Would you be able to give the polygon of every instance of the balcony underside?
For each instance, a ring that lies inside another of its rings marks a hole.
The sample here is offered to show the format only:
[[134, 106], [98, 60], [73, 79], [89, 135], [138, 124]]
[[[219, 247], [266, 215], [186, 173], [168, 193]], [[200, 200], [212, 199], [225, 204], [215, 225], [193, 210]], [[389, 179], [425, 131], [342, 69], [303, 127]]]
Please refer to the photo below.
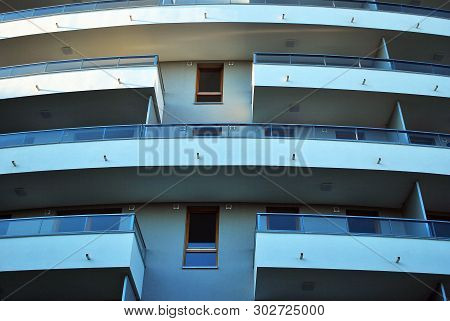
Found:
[[57, 270], [17, 271], [0, 273], [0, 300], [3, 299], [16, 301], [23, 300], [36, 300], [57, 301], [72, 300], [70, 301], [93, 300], [121, 300], [124, 281], [124, 278], [128, 272], [126, 268], [105, 268], [103, 269], [83, 269]]
[[0, 133], [6, 133], [47, 129], [99, 126], [145, 123], [148, 110], [149, 100], [154, 92], [153, 88], [144, 88], [140, 89], [120, 89], [89, 91], [33, 96], [0, 100]]
[[[64, 206], [107, 204], [136, 204], [150, 201], [154, 203], [175, 202], [207, 202], [282, 203], [330, 204], [359, 206], [401, 208], [416, 181], [420, 181], [423, 199], [428, 211], [447, 212], [449, 195], [449, 176], [391, 172], [352, 170], [312, 169], [313, 175], [304, 177], [300, 169], [291, 168], [291, 175], [284, 174], [280, 176], [276, 170], [271, 174], [264, 174], [261, 167], [252, 167], [242, 171], [237, 167], [228, 167], [210, 167], [201, 169], [197, 167], [123, 168], [95, 169], [30, 173], [24, 174], [0, 175], [0, 203], [3, 211]], [[320, 185], [325, 182], [333, 183], [331, 191], [322, 191]], [[16, 188], [23, 188], [25, 195], [16, 193]]]
[[450, 282], [450, 276], [419, 274], [413, 274], [389, 272], [335, 270], [313, 269], [257, 268], [257, 275], [255, 299], [260, 300], [428, 300], [433, 299], [440, 282]]
[[[232, 60], [242, 60], [251, 61], [253, 52], [285, 52], [322, 53], [342, 55], [369, 56], [376, 51], [382, 36], [388, 40], [396, 36], [397, 32], [368, 29], [320, 26], [314, 25], [262, 24], [224, 23], [216, 22], [210, 24], [205, 28], [205, 23], [145, 25], [70, 31], [58, 33], [58, 38], [75, 49], [72, 55], [64, 55], [61, 50], [62, 44], [47, 34], [21, 37], [1, 40], [2, 44], [0, 48], [1, 66], [21, 64], [44, 61], [81, 58], [78, 53], [83, 53], [83, 57], [100, 57], [141, 54], [158, 54], [161, 61]], [[404, 34], [388, 44], [391, 58], [410, 60], [436, 62], [431, 59], [435, 53], [448, 53], [448, 43], [440, 36], [417, 34]], [[450, 64], [450, 56], [446, 57], [437, 63]], [[294, 41], [294, 47], [286, 47], [287, 39]], [[129, 19], [129, 14], [125, 12], [122, 19]], [[421, 49], [417, 51], [417, 43], [421, 43]], [[203, 11], [199, 11], [199, 15], [203, 17]]]
[[290, 123], [333, 124], [345, 126], [361, 126], [383, 128], [388, 124], [397, 102], [400, 102], [407, 130], [427, 131], [450, 132], [449, 122], [450, 116], [450, 108], [448, 108], [448, 98], [388, 93], [379, 93], [344, 90], [337, 90], [323, 89], [319, 90], [306, 88], [254, 87], [253, 120], [258, 123], [274, 122], [279, 123]]

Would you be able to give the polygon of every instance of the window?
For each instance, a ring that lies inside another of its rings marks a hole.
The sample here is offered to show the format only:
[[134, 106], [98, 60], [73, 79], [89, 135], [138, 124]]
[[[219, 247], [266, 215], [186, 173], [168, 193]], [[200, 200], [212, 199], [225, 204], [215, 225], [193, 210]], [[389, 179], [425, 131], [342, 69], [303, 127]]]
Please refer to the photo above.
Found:
[[218, 207], [190, 207], [187, 214], [185, 244], [184, 258], [183, 267], [196, 267], [213, 268], [217, 267], [218, 263], [217, 252], [218, 254], [218, 227], [219, 211]]
[[298, 214], [300, 210], [296, 207], [267, 207], [267, 213], [280, 213], [282, 214], [268, 215], [267, 218], [267, 226], [268, 230], [289, 231], [294, 231], [299, 230], [300, 225], [299, 222], [299, 216], [295, 215], [282, 215], [287, 213], [292, 214]]
[[197, 70], [196, 89], [196, 97], [195, 101], [201, 103], [221, 103], [223, 100], [223, 64], [198, 64]]
[[358, 216], [362, 218], [355, 217], [353, 218], [348, 218], [348, 226], [349, 232], [354, 233], [377, 234], [381, 233], [381, 229], [380, 226], [379, 221], [375, 219], [365, 218], [363, 217], [374, 217], [378, 216], [378, 211], [362, 210], [346, 210], [346, 214], [350, 216]]

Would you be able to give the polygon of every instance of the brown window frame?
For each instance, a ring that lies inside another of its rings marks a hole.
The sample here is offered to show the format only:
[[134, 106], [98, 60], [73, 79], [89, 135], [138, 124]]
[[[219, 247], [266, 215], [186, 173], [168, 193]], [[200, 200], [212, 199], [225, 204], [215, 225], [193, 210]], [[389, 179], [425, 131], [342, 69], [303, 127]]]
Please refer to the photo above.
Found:
[[[218, 206], [206, 207], [202, 206], [202, 207], [195, 206], [193, 207], [188, 207], [187, 209], [185, 229], [185, 235], [183, 256], [182, 267], [185, 269], [194, 269], [198, 268], [205, 269], [218, 269], [219, 243], [219, 225], [220, 209]], [[192, 212], [196, 214], [201, 213], [208, 214], [216, 216], [215, 239], [215, 248], [189, 248], [189, 238], [190, 216]], [[186, 253], [215, 253], [216, 257], [215, 266], [188, 266], [185, 264], [186, 260]]]
[[[195, 98], [195, 102], [199, 104], [206, 104], [223, 103], [223, 94], [224, 72], [224, 63], [201, 63], [197, 65], [196, 83]], [[199, 89], [200, 74], [202, 69], [213, 69], [220, 70], [220, 92], [200, 92]], [[203, 101], [199, 101], [199, 97], [207, 97], [209, 96], [213, 96], [215, 97], [220, 96], [220, 101], [209, 101], [211, 102]]]

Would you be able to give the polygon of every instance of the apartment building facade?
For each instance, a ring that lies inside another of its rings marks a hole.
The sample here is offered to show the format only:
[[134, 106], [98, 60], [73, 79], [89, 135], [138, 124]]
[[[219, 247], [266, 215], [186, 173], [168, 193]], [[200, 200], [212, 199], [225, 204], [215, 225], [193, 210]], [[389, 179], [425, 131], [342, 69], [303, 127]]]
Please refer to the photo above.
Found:
[[0, 1], [0, 299], [9, 300], [447, 300], [450, 292], [450, 4], [442, 0], [401, 1], [299, 0], [141, 0], [83, 1], [51, 0]]

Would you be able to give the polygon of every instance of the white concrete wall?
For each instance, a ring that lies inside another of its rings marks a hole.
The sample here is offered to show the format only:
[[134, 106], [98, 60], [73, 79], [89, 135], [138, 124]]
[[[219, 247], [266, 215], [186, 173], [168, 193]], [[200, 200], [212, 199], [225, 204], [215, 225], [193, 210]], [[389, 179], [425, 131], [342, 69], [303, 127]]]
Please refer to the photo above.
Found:
[[[349, 9], [316, 7], [256, 5], [196, 5], [194, 6], [153, 7], [131, 8], [66, 14], [0, 23], [0, 37], [4, 39], [44, 33], [54, 33], [95, 28], [134, 25], [180, 23], [207, 23], [224, 22], [247, 23], [272, 23], [341, 26], [357, 28], [369, 28], [450, 36], [450, 20], [443, 19], [405, 14]], [[418, 22], [420, 22], [420, 27], [416, 28]], [[207, 19], [203, 16], [206, 11]], [[285, 19], [280, 18], [285, 14]]]
[[[116, 234], [61, 235], [5, 238], [0, 239], [0, 255], [3, 259], [0, 262], [0, 271], [42, 270], [53, 269], [105, 268], [116, 267], [130, 267], [133, 242], [135, 237], [133, 233], [120, 233]], [[89, 253], [91, 260], [87, 260], [85, 254]]]
[[144, 88], [160, 86], [160, 81], [156, 67], [150, 66], [148, 67], [142, 67], [95, 69], [76, 70], [14, 77], [0, 79], [0, 99], [4, 99], [60, 93], [100, 90], [132, 88]]
[[[332, 235], [326, 235], [274, 233], [256, 233], [255, 267], [298, 268], [379, 271], [420, 273], [441, 274], [450, 274], [450, 242], [444, 241], [397, 238]], [[300, 261], [299, 256], [302, 251], [304, 255], [304, 259]], [[398, 256], [401, 258], [399, 263], [395, 263]]]
[[[253, 86], [259, 86], [295, 88], [308, 88], [337, 89], [376, 92], [394, 93], [403, 94], [420, 95], [436, 97], [450, 97], [450, 77], [436, 75], [398, 71], [390, 71], [341, 67], [308, 66], [284, 65], [254, 64], [253, 69], [254, 76], [253, 81]], [[289, 82], [286, 81], [286, 75], [289, 75]], [[439, 88], [435, 91], [436, 85]]]
[[[0, 174], [24, 173], [28, 172], [93, 168], [132, 167], [137, 166], [182, 166], [213, 165], [224, 166], [231, 165], [294, 166], [303, 167], [357, 169], [388, 171], [398, 171], [450, 175], [450, 149], [433, 147], [339, 141], [282, 139], [197, 138], [198, 139], [162, 139], [106, 141], [75, 143], [43, 145], [2, 149], [0, 155]], [[298, 156], [292, 161], [293, 152]], [[378, 158], [382, 158], [382, 162], [377, 164]], [[108, 161], [104, 160], [103, 155], [107, 155]], [[12, 166], [13, 159], [18, 167]], [[200, 159], [195, 158], [198, 151]]]
[[215, 123], [220, 122], [224, 123], [248, 122], [252, 122], [251, 97], [252, 93], [251, 78], [251, 63], [239, 61], [235, 62], [223, 61], [224, 66], [223, 79], [223, 103], [204, 104], [206, 103], [196, 104], [195, 101], [197, 63], [193, 61], [192, 66], [186, 62], [176, 62], [160, 63], [166, 90], [165, 95], [165, 114], [163, 118], [163, 123]]

